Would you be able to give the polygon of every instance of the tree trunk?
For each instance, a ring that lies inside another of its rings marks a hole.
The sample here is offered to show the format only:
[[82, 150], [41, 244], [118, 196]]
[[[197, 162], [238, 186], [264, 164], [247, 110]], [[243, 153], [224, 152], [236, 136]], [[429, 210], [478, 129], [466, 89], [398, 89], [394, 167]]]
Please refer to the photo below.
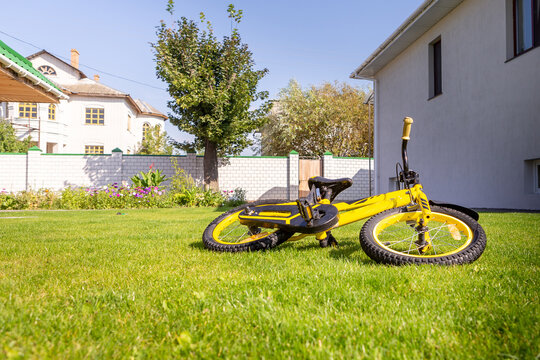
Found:
[[205, 140], [204, 168], [204, 182], [206, 186], [215, 191], [219, 191], [218, 178], [218, 167], [217, 148], [217, 144], [209, 140]]

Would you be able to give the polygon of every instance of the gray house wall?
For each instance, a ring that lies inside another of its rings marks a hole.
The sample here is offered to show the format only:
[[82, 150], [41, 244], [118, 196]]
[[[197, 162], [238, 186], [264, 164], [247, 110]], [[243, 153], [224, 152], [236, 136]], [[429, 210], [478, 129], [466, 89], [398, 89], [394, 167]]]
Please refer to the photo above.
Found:
[[[409, 149], [410, 167], [420, 173], [420, 178], [429, 197], [472, 207], [491, 208], [540, 209], [540, 193], [534, 193], [532, 160], [540, 158], [540, 47], [511, 59], [512, 32], [510, 0], [468, 0], [463, 2], [375, 75], [376, 109], [375, 133], [376, 175], [376, 192], [387, 192], [391, 186], [389, 179], [396, 176], [394, 164], [400, 160], [400, 140], [403, 116], [412, 116], [414, 121]], [[429, 44], [440, 36], [442, 46], [442, 94], [429, 100]]]

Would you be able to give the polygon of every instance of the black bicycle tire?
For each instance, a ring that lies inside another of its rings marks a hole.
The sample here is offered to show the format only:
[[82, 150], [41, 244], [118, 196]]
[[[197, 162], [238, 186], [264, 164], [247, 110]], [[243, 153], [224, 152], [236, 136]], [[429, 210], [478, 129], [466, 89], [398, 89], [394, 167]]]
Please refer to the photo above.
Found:
[[220, 215], [209, 224], [203, 233], [202, 241], [205, 247], [210, 250], [220, 252], [238, 252], [255, 251], [268, 250], [274, 248], [289, 239], [294, 233], [287, 232], [280, 230], [274, 232], [265, 237], [247, 243], [235, 244], [225, 244], [215, 241], [212, 234], [216, 226], [222, 221], [231, 215], [246, 208], [248, 206], [253, 205], [276, 204], [287, 202], [287, 200], [261, 200], [245, 204], [230, 210]]
[[464, 222], [473, 231], [473, 239], [469, 245], [457, 253], [438, 257], [416, 257], [393, 253], [380, 246], [375, 240], [373, 236], [373, 231], [376, 225], [383, 219], [390, 215], [406, 211], [406, 208], [397, 208], [384, 211], [374, 216], [367, 221], [362, 228], [359, 235], [361, 247], [370, 258], [379, 263], [391, 265], [424, 264], [453, 265], [458, 265], [471, 263], [478, 259], [484, 251], [487, 243], [485, 232], [479, 223], [468, 215], [453, 209], [437, 206], [431, 206], [432, 212], [438, 212], [452, 216]]

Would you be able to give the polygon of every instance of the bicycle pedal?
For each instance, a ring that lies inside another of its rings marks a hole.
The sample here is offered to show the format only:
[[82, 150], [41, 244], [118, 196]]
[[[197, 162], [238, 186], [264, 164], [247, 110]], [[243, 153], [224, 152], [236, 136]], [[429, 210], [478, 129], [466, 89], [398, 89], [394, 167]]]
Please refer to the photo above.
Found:
[[337, 241], [333, 235], [329, 234], [328, 235], [325, 239], [321, 240], [319, 240], [319, 244], [321, 248], [325, 248], [330, 246], [334, 248], [340, 247]]

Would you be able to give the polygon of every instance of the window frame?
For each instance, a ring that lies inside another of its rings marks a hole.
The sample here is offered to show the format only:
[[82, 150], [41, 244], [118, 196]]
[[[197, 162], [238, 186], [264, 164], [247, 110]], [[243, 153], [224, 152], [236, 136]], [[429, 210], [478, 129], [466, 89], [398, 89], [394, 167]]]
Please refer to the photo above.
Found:
[[145, 140], [147, 135], [151, 128], [151, 126], [149, 122], [144, 122], [142, 128], [142, 138], [143, 142]]
[[[512, 16], [513, 24], [512, 22], [513, 44], [513, 57], [517, 57], [539, 46], [540, 46], [540, 16], [535, 20], [535, 9], [540, 12], [540, 0], [511, 0], [512, 8]], [[531, 32], [531, 46], [520, 51], [518, 49], [518, 21], [517, 6], [519, 1], [523, 4], [524, 1], [530, 2], [531, 26], [530, 30]]]
[[428, 101], [443, 94], [443, 80], [442, 57], [442, 43], [441, 36], [439, 36], [429, 43], [429, 67], [429, 92]]
[[[104, 107], [97, 107], [93, 106], [95, 107], [85, 107], [85, 111], [84, 122], [85, 125], [89, 125], [104, 126], [105, 124], [104, 119], [105, 121], [104, 109], [105, 111]], [[92, 118], [93, 113], [93, 109], [97, 111], [96, 123], [92, 122], [93, 116]], [[100, 111], [102, 114], [102, 119], [100, 119]], [[90, 115], [90, 117], [87, 116]]]
[[85, 150], [84, 154], [87, 155], [97, 155], [104, 154], [104, 145], [85, 145]]
[[[22, 102], [24, 103], [19, 103], [19, 118], [30, 119], [37, 119], [38, 117], [38, 108], [37, 103]], [[30, 110], [26, 110], [26, 109], [29, 105], [30, 106]], [[35, 116], [27, 116], [25, 115], [30, 115], [28, 114], [33, 115]], [[23, 110], [20, 110], [22, 106]]]
[[533, 161], [533, 185], [534, 193], [539, 194], [540, 194], [540, 159], [536, 159], [538, 160]]
[[56, 105], [54, 104], [49, 104], [48, 111], [48, 120], [55, 121], [56, 121]]

